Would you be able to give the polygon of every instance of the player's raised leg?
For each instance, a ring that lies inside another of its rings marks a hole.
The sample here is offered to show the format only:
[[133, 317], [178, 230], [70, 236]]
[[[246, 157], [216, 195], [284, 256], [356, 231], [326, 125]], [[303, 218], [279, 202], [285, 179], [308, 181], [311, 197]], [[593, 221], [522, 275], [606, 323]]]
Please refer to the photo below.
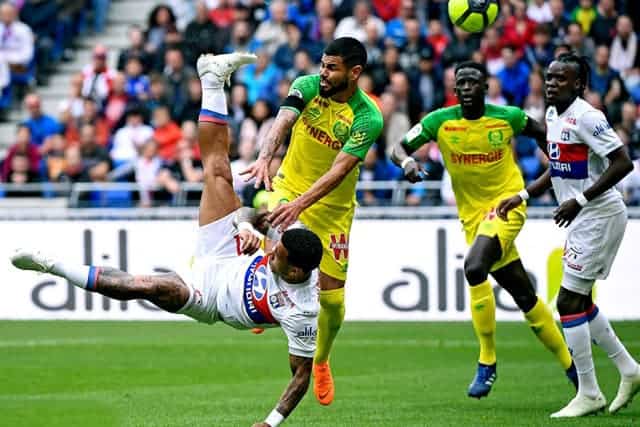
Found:
[[132, 275], [114, 268], [69, 264], [48, 258], [38, 253], [34, 253], [24, 250], [17, 250], [11, 258], [13, 265], [20, 269], [52, 274], [66, 279], [74, 285], [85, 290], [98, 293], [114, 299], [121, 300], [144, 299], [151, 302], [166, 311], [174, 313], [181, 309], [187, 303], [190, 294], [187, 286], [181, 278], [174, 272], [154, 275]]
[[204, 172], [204, 187], [200, 203], [199, 222], [200, 226], [206, 225], [219, 219], [238, 209], [242, 204], [233, 189], [232, 178], [229, 160], [229, 129], [227, 125], [227, 103], [224, 91], [224, 85], [229, 79], [232, 73], [240, 66], [254, 62], [257, 56], [247, 53], [232, 53], [221, 55], [201, 55], [197, 63], [197, 69], [202, 85], [202, 107], [199, 117], [199, 140]]

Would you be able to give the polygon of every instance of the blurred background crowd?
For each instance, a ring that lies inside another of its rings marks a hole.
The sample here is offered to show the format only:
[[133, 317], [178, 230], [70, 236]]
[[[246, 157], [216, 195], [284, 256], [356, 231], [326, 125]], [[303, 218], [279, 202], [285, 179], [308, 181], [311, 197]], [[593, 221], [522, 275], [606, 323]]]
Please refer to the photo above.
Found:
[[[295, 77], [316, 72], [323, 49], [334, 38], [351, 35], [366, 44], [369, 64], [360, 80], [361, 87], [377, 102], [385, 119], [384, 131], [363, 162], [360, 175], [362, 181], [402, 181], [401, 171], [389, 162], [390, 149], [423, 115], [435, 109], [456, 104], [453, 68], [460, 61], [471, 59], [486, 64], [490, 74], [487, 103], [521, 106], [533, 119], [544, 120], [543, 71], [557, 53], [572, 49], [590, 58], [592, 69], [586, 100], [605, 112], [634, 159], [640, 158], [640, 53], [637, 35], [640, 2], [633, 0], [503, 0], [498, 22], [481, 34], [470, 34], [452, 26], [446, 13], [446, 0], [272, 0], [267, 7], [262, 0], [172, 0], [152, 10], [145, 25], [128, 28], [129, 46], [117, 52], [117, 61], [108, 61], [108, 47], [94, 45], [91, 60], [72, 80], [56, 110], [44, 111], [38, 91], [58, 65], [74, 56], [74, 42], [88, 34], [99, 34], [104, 30], [110, 0], [12, 0], [0, 4], [0, 110], [23, 109], [26, 119], [20, 122], [0, 164], [0, 183], [56, 182], [136, 182], [140, 191], [119, 193], [100, 204], [134, 206], [173, 204], [183, 183], [199, 183], [202, 177], [196, 122], [200, 107], [201, 87], [194, 69], [199, 54], [248, 50], [258, 54], [258, 61], [234, 74], [229, 94], [231, 161], [236, 189], [247, 205], [255, 204], [256, 191], [237, 174], [255, 159], [280, 104]], [[437, 145], [431, 144], [414, 153], [437, 185], [433, 188], [407, 190], [401, 203], [411, 205], [454, 205], [453, 196]], [[532, 140], [518, 136], [513, 148], [526, 181], [534, 180], [546, 167], [545, 159]], [[636, 169], [622, 184], [628, 204], [640, 204], [640, 165], [636, 159]], [[391, 190], [360, 190], [357, 195], [362, 205], [389, 205]], [[546, 195], [533, 204], [551, 204], [551, 195]], [[276, 170], [285, 151], [285, 146], [272, 166]]]

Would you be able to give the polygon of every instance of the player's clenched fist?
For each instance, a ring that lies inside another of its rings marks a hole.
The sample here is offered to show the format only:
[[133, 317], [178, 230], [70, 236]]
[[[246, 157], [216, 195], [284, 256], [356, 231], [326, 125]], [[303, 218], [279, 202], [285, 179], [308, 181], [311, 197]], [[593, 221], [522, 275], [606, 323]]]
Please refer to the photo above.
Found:
[[500, 201], [496, 210], [496, 212], [499, 218], [506, 222], [507, 221], [508, 213], [511, 210], [519, 206], [523, 201], [519, 195], [515, 195], [511, 197]]
[[240, 244], [240, 250], [242, 254], [251, 255], [255, 253], [261, 246], [261, 240], [258, 235], [249, 230], [239, 230]]
[[427, 174], [426, 172], [420, 164], [412, 158], [408, 158], [408, 161], [403, 161], [404, 165], [403, 166], [404, 176], [412, 183], [421, 182]]

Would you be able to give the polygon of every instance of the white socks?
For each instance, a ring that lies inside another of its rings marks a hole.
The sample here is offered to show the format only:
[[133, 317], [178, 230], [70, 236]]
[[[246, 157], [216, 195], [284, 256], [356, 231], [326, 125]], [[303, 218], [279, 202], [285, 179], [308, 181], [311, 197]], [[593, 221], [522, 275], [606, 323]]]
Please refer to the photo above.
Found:
[[623, 377], [631, 377], [635, 375], [639, 366], [621, 342], [605, 316], [599, 311], [595, 304], [591, 311], [589, 323], [590, 335], [595, 343], [604, 349]]
[[226, 116], [228, 114], [227, 103], [227, 98], [222, 86], [214, 87], [205, 87], [207, 85], [203, 79], [202, 84], [202, 101], [201, 108], [216, 113]]
[[89, 266], [68, 265], [61, 262], [55, 262], [50, 272], [57, 276], [65, 278], [74, 285], [81, 288], [91, 290], [95, 290], [95, 283], [98, 277], [99, 269]]
[[568, 347], [575, 364], [579, 379], [579, 385], [578, 394], [584, 395], [591, 398], [596, 398], [600, 393], [599, 387], [595, 373], [594, 363], [592, 357], [590, 332], [588, 323], [585, 312], [578, 315], [566, 316], [562, 316], [563, 330]]

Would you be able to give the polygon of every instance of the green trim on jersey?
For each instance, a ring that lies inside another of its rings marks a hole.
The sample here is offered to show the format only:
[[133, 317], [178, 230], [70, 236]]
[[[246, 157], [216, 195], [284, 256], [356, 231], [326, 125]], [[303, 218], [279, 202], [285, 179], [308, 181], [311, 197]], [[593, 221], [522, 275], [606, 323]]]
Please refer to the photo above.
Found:
[[355, 115], [349, 136], [342, 149], [343, 152], [356, 156], [363, 161], [370, 147], [376, 142], [382, 131], [383, 125], [382, 114], [373, 100], [366, 95], [362, 90], [358, 88], [354, 95], [349, 99], [348, 103]]

